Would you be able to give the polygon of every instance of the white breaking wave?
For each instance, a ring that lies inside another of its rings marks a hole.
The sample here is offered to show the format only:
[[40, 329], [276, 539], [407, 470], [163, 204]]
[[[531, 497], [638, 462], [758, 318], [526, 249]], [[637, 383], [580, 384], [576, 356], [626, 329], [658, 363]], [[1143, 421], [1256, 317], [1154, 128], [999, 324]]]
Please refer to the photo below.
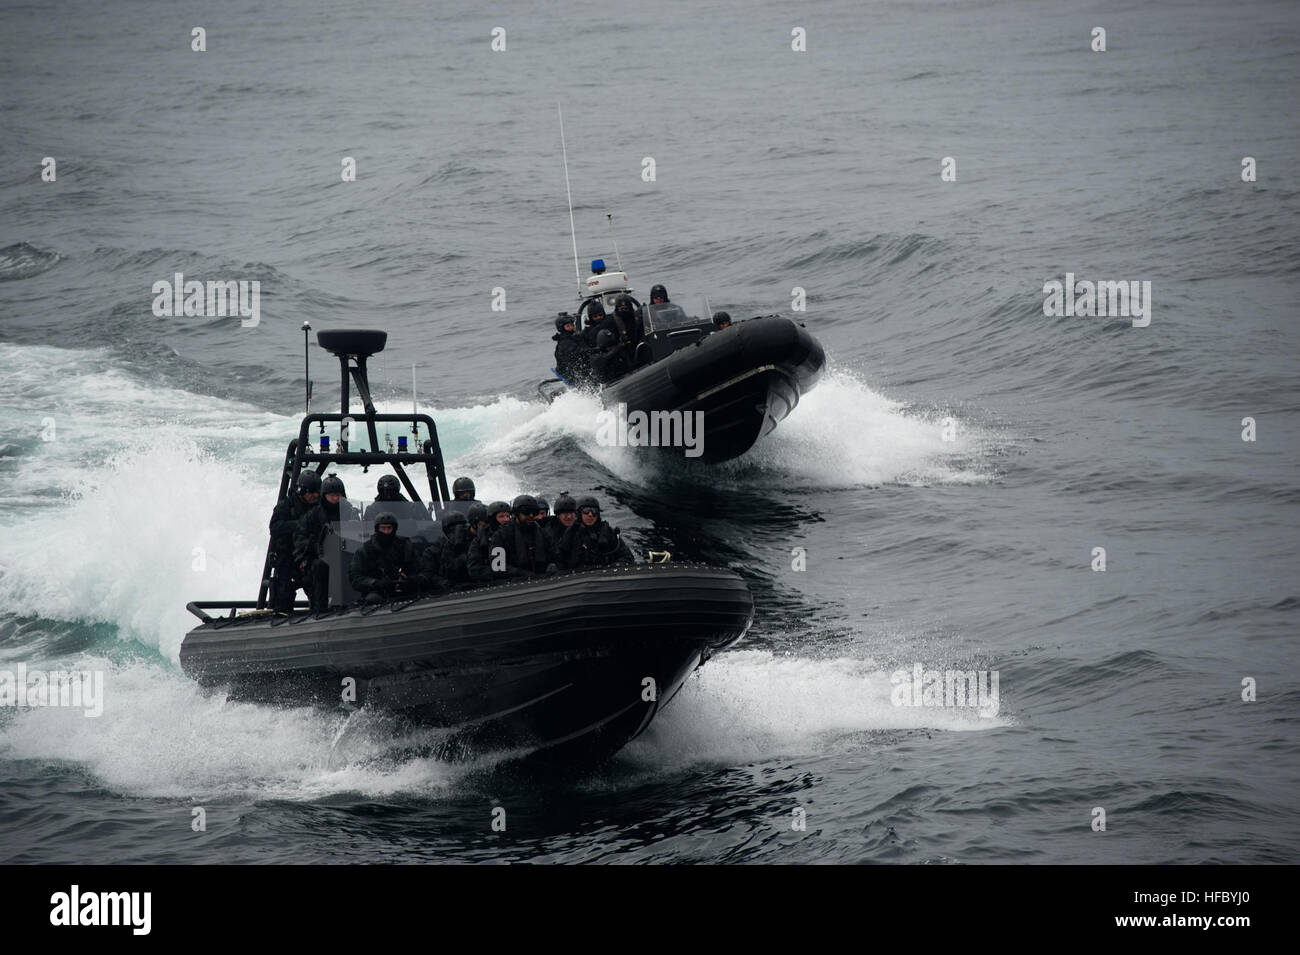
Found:
[[627, 758], [666, 769], [701, 763], [734, 764], [824, 751], [849, 734], [896, 730], [923, 729], [967, 731], [1010, 725], [1005, 716], [982, 715], [976, 708], [895, 706], [892, 699], [891, 670], [880, 669], [872, 661], [848, 658], [820, 659], [779, 655], [759, 650], [740, 650], [717, 656], [692, 676], [677, 697], [643, 735], [626, 749]]
[[[383, 714], [361, 711], [351, 716], [303, 707], [287, 709], [225, 701], [223, 694], [207, 694], [176, 671], [152, 662], [115, 666], [105, 659], [85, 656], [74, 663], [81, 669], [105, 669], [103, 715], [93, 719], [67, 708], [23, 710], [0, 724], [0, 758], [66, 760], [81, 765], [112, 790], [126, 795], [204, 800], [238, 796], [309, 801], [347, 792], [376, 797], [404, 794], [435, 798], [453, 791], [468, 774], [493, 766], [506, 754], [463, 763], [446, 763], [426, 754], [446, 733], [436, 729], [401, 729]], [[647, 731], [618, 757], [622, 764], [664, 772], [699, 764], [737, 764], [827, 751], [854, 733], [904, 729], [977, 730], [1007, 725], [1006, 718], [982, 716], [974, 710], [892, 706], [889, 673], [858, 659], [817, 660], [752, 650], [722, 654], [697, 673]]]
[[491, 422], [480, 443], [465, 461], [487, 471], [521, 460], [562, 438], [571, 439], [592, 459], [626, 482], [645, 483], [658, 479], [666, 467], [680, 475], [696, 473], [716, 486], [744, 486], [759, 480], [780, 487], [854, 488], [894, 484], [920, 485], [985, 483], [993, 478], [987, 469], [970, 467], [969, 459], [980, 456], [990, 436], [953, 415], [952, 440], [945, 440], [944, 419], [951, 415], [909, 411], [903, 403], [884, 397], [847, 372], [831, 372], [803, 399], [792, 414], [741, 458], [718, 465], [694, 465], [657, 449], [604, 446], [595, 440], [602, 403], [593, 394], [565, 393], [551, 404], [501, 397], [490, 405], [440, 412], [446, 419], [463, 425]]

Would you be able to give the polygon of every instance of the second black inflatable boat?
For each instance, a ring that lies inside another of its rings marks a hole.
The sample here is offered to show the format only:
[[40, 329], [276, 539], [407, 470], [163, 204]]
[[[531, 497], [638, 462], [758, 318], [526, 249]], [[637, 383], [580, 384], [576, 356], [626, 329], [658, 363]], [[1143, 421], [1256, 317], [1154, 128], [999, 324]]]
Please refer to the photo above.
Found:
[[[686, 455], [711, 463], [741, 456], [794, 410], [800, 400], [820, 379], [826, 363], [824, 348], [804, 325], [780, 316], [762, 316], [716, 329], [711, 319], [692, 316], [675, 303], [643, 304], [635, 299], [624, 272], [610, 272], [597, 259], [576, 315], [571, 316], [579, 331], [588, 326], [591, 306], [598, 302], [607, 315], [614, 316], [617, 300], [626, 295], [635, 305], [635, 327], [615, 326], [616, 316], [603, 319], [602, 327], [612, 327], [633, 351], [632, 370], [600, 388], [595, 381], [554, 379], [539, 386], [539, 392], [550, 401], [566, 387], [597, 388], [604, 407], [631, 418], [640, 413], [648, 427], [681, 427], [689, 415], [688, 427], [698, 422], [701, 435], [685, 448]], [[676, 420], [659, 422], [666, 415]]]

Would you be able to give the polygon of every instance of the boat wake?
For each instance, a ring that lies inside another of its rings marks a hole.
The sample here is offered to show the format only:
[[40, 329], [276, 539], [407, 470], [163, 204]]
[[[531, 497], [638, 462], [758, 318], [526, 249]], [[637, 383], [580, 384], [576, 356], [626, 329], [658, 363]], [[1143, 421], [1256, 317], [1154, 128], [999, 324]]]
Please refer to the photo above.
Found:
[[[635, 448], [602, 446], [596, 439], [600, 400], [589, 394], [566, 392], [549, 405], [506, 398], [477, 409], [482, 419], [496, 422], [513, 421], [469, 454], [461, 463], [486, 473], [518, 463], [557, 441], [569, 440], [590, 458], [624, 482], [645, 484], [668, 475], [725, 487], [751, 486], [756, 482], [779, 490], [794, 485], [827, 489], [903, 485], [980, 484], [995, 479], [987, 454], [996, 438], [949, 411], [914, 409], [878, 393], [847, 372], [829, 372], [776, 431], [759, 441], [743, 458], [709, 465]], [[442, 416], [455, 421], [456, 412], [443, 412]]]
[[[105, 669], [105, 704], [102, 716], [89, 719], [76, 709], [37, 709], [17, 712], [0, 724], [0, 757], [72, 763], [113, 791], [128, 796], [206, 801], [245, 798], [311, 801], [338, 796], [452, 798], [522, 752], [496, 752], [473, 758], [444, 758], [445, 730], [416, 726], [378, 711], [326, 712], [308, 707], [280, 708], [226, 701], [223, 693], [205, 693], [169, 666], [143, 660], [120, 666], [105, 658], [86, 654], [74, 662], [80, 669]], [[616, 757], [614, 779], [720, 764], [734, 765], [885, 742], [901, 731], [969, 731], [1008, 725], [1006, 718], [953, 708], [917, 708], [892, 706], [889, 674], [869, 661], [846, 659], [820, 660], [743, 650], [721, 654], [699, 671], [645, 733]]]

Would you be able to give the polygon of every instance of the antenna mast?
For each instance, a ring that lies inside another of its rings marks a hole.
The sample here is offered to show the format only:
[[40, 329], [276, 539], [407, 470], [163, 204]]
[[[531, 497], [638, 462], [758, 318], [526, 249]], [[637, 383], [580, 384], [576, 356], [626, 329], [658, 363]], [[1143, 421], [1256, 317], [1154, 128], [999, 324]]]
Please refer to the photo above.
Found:
[[578, 288], [579, 297], [581, 300], [582, 282], [579, 267], [576, 243], [576, 229], [574, 223], [569, 175], [567, 165], [567, 147], [565, 141], [561, 103], [557, 102], [557, 110], [559, 114], [559, 119], [566, 186], [572, 240], [575, 271], [575, 278]]
[[621, 256], [616, 235], [613, 229], [612, 222], [612, 213], [607, 213], [607, 218], [611, 235], [616, 253], [616, 259], [619, 271], [624, 271], [621, 262]]
[[301, 327], [304, 337], [304, 367], [305, 389], [305, 413], [310, 414], [311, 384], [309, 373], [309, 333], [311, 329], [310, 323], [305, 321]]

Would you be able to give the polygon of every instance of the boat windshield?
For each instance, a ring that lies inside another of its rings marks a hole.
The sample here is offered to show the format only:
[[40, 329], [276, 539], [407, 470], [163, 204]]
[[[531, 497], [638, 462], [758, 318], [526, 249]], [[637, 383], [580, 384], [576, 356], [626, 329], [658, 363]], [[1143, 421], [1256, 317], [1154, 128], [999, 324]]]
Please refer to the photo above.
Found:
[[689, 316], [679, 305], [671, 302], [657, 305], [651, 304], [646, 306], [646, 320], [647, 332], [660, 331], [690, 325], [699, 324], [702, 320], [697, 317]]
[[357, 510], [345, 520], [340, 522], [341, 535], [344, 540], [357, 544], [363, 543], [375, 533], [375, 520], [381, 513], [392, 513], [397, 520], [397, 535], [412, 539], [420, 539], [429, 544], [442, 535], [440, 524], [432, 519], [424, 504], [410, 501], [375, 501], [371, 502], [351, 501]]

